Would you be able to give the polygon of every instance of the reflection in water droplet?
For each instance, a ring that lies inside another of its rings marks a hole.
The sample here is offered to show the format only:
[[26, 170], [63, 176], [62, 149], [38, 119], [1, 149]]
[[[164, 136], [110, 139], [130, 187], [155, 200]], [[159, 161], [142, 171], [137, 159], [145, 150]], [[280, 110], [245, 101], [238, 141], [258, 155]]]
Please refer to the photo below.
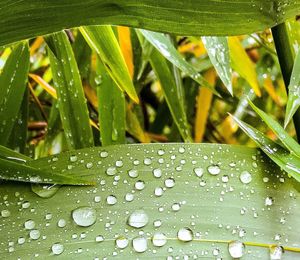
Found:
[[243, 171], [240, 175], [240, 181], [245, 184], [249, 184], [252, 180], [252, 175], [247, 171]]
[[167, 242], [167, 237], [165, 236], [166, 235], [160, 232], [156, 232], [156, 234], [155, 232], [152, 238], [152, 241], [154, 246], [160, 247], [164, 246]]
[[64, 249], [64, 246], [63, 245], [59, 243], [56, 243], [52, 245], [51, 249], [53, 254], [56, 255], [61, 255], [59, 254], [63, 253]]
[[72, 211], [72, 217], [74, 221], [77, 225], [85, 227], [93, 225], [96, 221], [96, 210], [90, 207], [80, 207]]
[[146, 251], [148, 247], [147, 240], [145, 237], [141, 236], [133, 238], [132, 242], [133, 248], [136, 252], [141, 253]]
[[210, 167], [209, 165], [207, 169], [208, 171], [211, 175], [218, 175], [220, 172], [220, 167], [217, 165], [210, 165]]
[[128, 221], [128, 225], [132, 227], [139, 228], [143, 227], [147, 225], [149, 220], [148, 216], [144, 210], [136, 210], [129, 216]]
[[175, 186], [175, 179], [173, 178], [169, 178], [165, 180], [165, 185], [167, 188], [171, 188]]
[[197, 175], [195, 176], [202, 177], [204, 173], [204, 172], [203, 168], [202, 168], [196, 167], [198, 168], [194, 168], [194, 173]]
[[129, 241], [126, 237], [122, 236], [118, 236], [116, 239], [115, 243], [116, 243], [117, 248], [123, 249], [127, 247], [129, 243]]
[[179, 229], [179, 230], [177, 234], [178, 239], [181, 241], [185, 242], [192, 241], [193, 239], [193, 233], [191, 229], [186, 227], [184, 228]]
[[274, 246], [270, 247], [270, 259], [273, 260], [280, 260], [282, 259], [282, 255], [284, 252], [283, 248], [280, 246]]
[[113, 195], [109, 195], [108, 197], [107, 195], [106, 201], [108, 205], [115, 205], [117, 202], [117, 198]]
[[241, 258], [244, 254], [245, 250], [245, 246], [242, 242], [238, 241], [231, 241], [228, 245], [228, 247], [229, 255], [230, 253], [231, 257], [236, 258]]

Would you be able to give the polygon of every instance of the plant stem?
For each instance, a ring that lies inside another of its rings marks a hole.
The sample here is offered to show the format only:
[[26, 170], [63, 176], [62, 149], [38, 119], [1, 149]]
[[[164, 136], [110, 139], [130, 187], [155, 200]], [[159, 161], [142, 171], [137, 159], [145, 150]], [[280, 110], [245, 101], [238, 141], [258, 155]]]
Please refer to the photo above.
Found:
[[[288, 33], [287, 28], [285, 23], [282, 23], [272, 28], [272, 32], [275, 45], [280, 65], [283, 77], [287, 92], [288, 92], [288, 87], [289, 85], [292, 72], [294, 63], [294, 54]], [[300, 110], [298, 109], [294, 115], [293, 120], [298, 141], [299, 143], [300, 139]]]

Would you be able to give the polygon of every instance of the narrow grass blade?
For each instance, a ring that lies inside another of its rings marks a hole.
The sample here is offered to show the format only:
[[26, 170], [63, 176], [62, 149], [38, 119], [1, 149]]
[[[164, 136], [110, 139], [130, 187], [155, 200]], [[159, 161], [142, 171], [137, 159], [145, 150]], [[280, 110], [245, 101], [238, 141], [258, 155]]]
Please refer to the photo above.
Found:
[[0, 157], [4, 158], [2, 159], [13, 160], [23, 162], [25, 162], [29, 160], [31, 160], [31, 158], [15, 151], [8, 148], [0, 145]]
[[262, 150], [268, 157], [276, 163], [279, 167], [287, 172], [291, 176], [299, 182], [300, 182], [300, 158], [276, 143], [268, 138], [262, 133], [256, 129], [235, 117], [234, 118], [235, 121], [239, 126]]
[[288, 99], [286, 111], [284, 126], [286, 127], [291, 120], [293, 116], [297, 110], [300, 106], [300, 91], [299, 93], [300, 85], [300, 51], [298, 51], [297, 56], [296, 56], [293, 69], [290, 82], [288, 89], [289, 89]]
[[289, 135], [278, 122], [268, 115], [263, 111], [257, 107], [249, 100], [248, 101], [249, 103], [252, 108], [268, 126], [276, 135], [289, 151], [293, 153], [297, 156], [300, 157], [300, 145], [291, 137]]
[[231, 95], [233, 95], [232, 82], [232, 72], [230, 62], [230, 56], [227, 38], [225, 37], [202, 37], [202, 40], [204, 44], [210, 59], [216, 70], [220, 78], [224, 84], [226, 88]]
[[97, 91], [98, 101], [99, 123], [100, 127], [101, 141], [102, 145], [105, 146], [115, 144], [125, 144], [125, 122], [126, 118], [125, 109], [125, 98], [123, 93], [118, 87], [107, 72], [104, 65], [101, 60], [97, 56], [96, 63], [94, 81]]
[[266, 29], [280, 23], [289, 18], [294, 18], [299, 12], [300, 4], [299, 0], [285, 2], [277, 0], [241, 0], [237, 1], [219, 0], [194, 1], [170, 0], [159, 1], [155, 0], [121, 0], [99, 0], [95, 1], [69, 0], [52, 1], [38, 0], [28, 0], [24, 1], [14, 0], [1, 0], [0, 20], [0, 46], [9, 43], [55, 32], [67, 28], [71, 28], [86, 25], [119, 25], [135, 27], [181, 35], [216, 36], [248, 34]]
[[258, 84], [256, 71], [255, 69], [255, 65], [250, 59], [238, 38], [236, 37], [230, 37], [229, 36], [228, 41], [230, 52], [231, 62], [233, 69], [239, 73], [239, 75], [245, 79], [253, 89], [257, 96], [261, 96], [261, 92]]
[[19, 114], [19, 112], [22, 102], [27, 81], [27, 76], [29, 68], [29, 48], [27, 42], [24, 42], [17, 45], [13, 50], [6, 62], [2, 72], [0, 75], [0, 145], [6, 145], [9, 140], [10, 135]]
[[90, 46], [99, 56], [104, 64], [107, 71], [120, 89], [128, 94], [131, 99], [137, 103], [139, 102], [139, 100], [133, 84], [131, 78], [130, 74], [123, 56], [119, 45], [111, 26], [93, 26], [91, 27], [81, 27], [80, 31]]
[[68, 143], [70, 149], [76, 149], [85, 147], [89, 147], [93, 145], [93, 138], [90, 124], [89, 123], [89, 116], [80, 76], [73, 52], [67, 36], [64, 32], [60, 32], [47, 37], [48, 51], [54, 84], [58, 97], [58, 104], [62, 122]]
[[182, 137], [185, 142], [191, 142], [192, 140], [188, 123], [183, 102], [184, 98], [183, 96], [179, 96], [180, 92], [177, 91], [177, 87], [172, 72], [171, 72], [167, 62], [164, 57], [160, 53], [158, 50], [153, 50], [153, 51], [150, 57], [150, 62], [153, 69], [155, 73], [161, 84], [164, 94], [166, 100], [174, 121], [175, 122]]
[[146, 39], [167, 59], [174, 65], [182, 71], [192, 78], [202, 86], [206, 87], [210, 89], [214, 92], [215, 92], [214, 88], [209, 84], [195, 68], [186, 61], [176, 49], [169, 38], [165, 35], [161, 33], [153, 32], [145, 30], [139, 30]]
[[[46, 164], [45, 170], [54, 167], [59, 171], [65, 170], [71, 164], [74, 171], [88, 171], [80, 161], [94, 164], [90, 170], [97, 173], [96, 187], [76, 187], [64, 186], [49, 199], [39, 192], [39, 196], [31, 191], [30, 185], [19, 183], [1, 183], [0, 195], [2, 204], [0, 222], [1, 228], [0, 245], [1, 257], [5, 259], [16, 259], [20, 257], [27, 259], [38, 258], [79, 259], [109, 258], [116, 259], [164, 259], [168, 256], [182, 259], [195, 255], [204, 259], [232, 259], [227, 246], [234, 244], [243, 257], [239, 259], [270, 259], [270, 254], [275, 249], [280, 252], [283, 246], [282, 259], [294, 260], [299, 259], [299, 198], [299, 191], [296, 181], [288, 177], [273, 163], [256, 149], [244, 147], [215, 144], [152, 144], [148, 145], [125, 145], [86, 149], [58, 156], [58, 160]], [[72, 155], [77, 157], [77, 161], [72, 163], [69, 159]], [[233, 239], [242, 242], [232, 244]]]

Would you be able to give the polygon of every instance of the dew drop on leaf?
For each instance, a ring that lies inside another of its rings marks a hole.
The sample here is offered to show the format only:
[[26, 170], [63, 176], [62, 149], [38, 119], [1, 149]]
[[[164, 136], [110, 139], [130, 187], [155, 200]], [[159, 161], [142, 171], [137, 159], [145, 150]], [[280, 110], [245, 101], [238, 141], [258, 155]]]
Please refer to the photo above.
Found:
[[175, 186], [175, 179], [173, 178], [169, 178], [165, 180], [165, 185], [167, 188], [171, 188]]
[[32, 220], [28, 220], [26, 221], [25, 221], [24, 225], [25, 229], [29, 230], [34, 229], [35, 225], [35, 222]]
[[273, 205], [273, 201], [274, 202], [272, 197], [267, 197], [265, 200], [265, 206], [269, 206]]
[[138, 190], [143, 190], [145, 187], [145, 182], [141, 180], [137, 181], [135, 184], [135, 188]]
[[96, 221], [96, 210], [90, 207], [80, 207], [72, 211], [72, 217], [75, 223], [79, 226], [87, 227], [93, 225]]
[[62, 254], [64, 250], [64, 246], [63, 245], [59, 243], [54, 243], [56, 244], [53, 244], [51, 248], [52, 252], [54, 255], [58, 255]]
[[177, 232], [177, 236], [179, 240], [184, 242], [188, 242], [193, 240], [193, 233], [191, 229], [186, 227], [184, 228], [179, 229], [178, 234]]
[[164, 246], [167, 242], [167, 237], [165, 236], [166, 235], [160, 232], [156, 232], [153, 236], [152, 238], [152, 242], [154, 246], [159, 247], [160, 247]]
[[11, 214], [9, 210], [5, 209], [1, 211], [1, 216], [4, 218], [6, 218], [10, 216]]
[[146, 251], [148, 247], [147, 240], [146, 238], [142, 236], [138, 236], [138, 237], [133, 238], [132, 242], [133, 248], [136, 252], [141, 253]]
[[228, 244], [228, 248], [229, 254], [232, 256], [230, 257], [236, 258], [240, 258], [244, 255], [245, 249], [245, 244], [240, 241], [232, 241]]
[[97, 237], [96, 235], [95, 241], [98, 242], [103, 242], [104, 241], [104, 237], [102, 235], [98, 235]]
[[106, 170], [107, 175], [112, 176], [116, 174], [117, 172], [117, 171], [116, 167], [112, 167], [114, 166], [110, 167]]
[[158, 168], [157, 168], [153, 170], [153, 176], [157, 178], [160, 178], [162, 175], [162, 170]]
[[117, 198], [113, 195], [109, 195], [108, 197], [107, 195], [106, 201], [108, 205], [115, 205], [117, 202]]
[[37, 240], [40, 236], [40, 231], [35, 229], [33, 230], [31, 230], [29, 234], [29, 237], [34, 240]]
[[220, 172], [220, 167], [217, 165], [210, 165], [210, 167], [209, 165], [207, 169], [208, 171], [211, 175], [218, 175]]
[[247, 171], [243, 171], [240, 175], [240, 181], [245, 184], [249, 184], [252, 180], [252, 175]]
[[198, 168], [194, 168], [194, 173], [197, 175], [195, 176], [202, 177], [204, 173], [204, 172], [203, 168], [197, 167]]
[[134, 169], [132, 169], [128, 171], [128, 175], [132, 178], [137, 178], [138, 176], [138, 171]]
[[280, 260], [282, 259], [283, 249], [281, 246], [271, 246], [270, 249], [270, 259], [273, 260]]
[[149, 221], [149, 217], [148, 216], [144, 210], [136, 210], [131, 213], [131, 214], [128, 218], [128, 225], [132, 227], [139, 228], [143, 227], [147, 225]]
[[116, 242], [116, 247], [122, 249], [126, 248], [128, 246], [129, 242], [129, 241], [126, 237], [122, 236], [118, 236], [116, 239], [115, 244]]

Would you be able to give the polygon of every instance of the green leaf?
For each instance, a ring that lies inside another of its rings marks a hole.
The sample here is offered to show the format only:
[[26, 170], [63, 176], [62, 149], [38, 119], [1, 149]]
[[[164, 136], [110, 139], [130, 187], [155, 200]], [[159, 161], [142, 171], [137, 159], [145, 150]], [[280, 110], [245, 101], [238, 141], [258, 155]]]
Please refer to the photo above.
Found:
[[47, 38], [48, 52], [53, 77], [54, 85], [56, 89], [58, 97], [58, 104], [61, 118], [68, 143], [70, 149], [76, 149], [85, 147], [89, 147], [93, 145], [93, 138], [91, 128], [89, 121], [89, 116], [80, 76], [71, 45], [65, 32], [60, 32], [52, 35]]
[[[2, 183], [0, 192], [1, 202], [1, 230], [0, 245], [1, 257], [5, 259], [29, 259], [38, 257], [44, 259], [56, 256], [63, 259], [92, 259], [96, 258], [137, 259], [165, 259], [169, 256], [182, 259], [188, 256], [198, 256], [207, 259], [232, 259], [228, 251], [228, 244], [233, 240], [239, 240], [245, 244], [244, 256], [240, 259], [270, 259], [270, 248], [277, 244], [284, 248], [282, 259], [299, 259], [299, 218], [300, 210], [298, 197], [299, 190], [296, 182], [288, 177], [275, 165], [257, 150], [245, 147], [213, 144], [153, 144], [149, 145], [128, 145], [86, 149], [73, 152], [79, 157], [76, 163], [70, 163], [67, 154], [57, 155], [58, 160], [46, 164], [45, 169], [55, 167], [60, 171], [65, 169], [70, 164], [84, 170], [83, 160], [94, 164], [90, 171], [97, 173], [97, 187], [78, 187], [62, 186], [58, 192], [48, 199], [35, 195], [28, 184]], [[142, 252], [146, 243], [148, 249]], [[128, 219], [136, 213], [137, 217]], [[142, 237], [141, 241], [135, 238]]]
[[287, 105], [285, 119], [284, 126], [286, 127], [299, 107], [300, 105], [300, 95], [299, 91], [300, 85], [300, 51], [298, 51], [294, 63], [294, 65], [289, 86], [288, 88], [289, 90], [288, 100]]
[[235, 117], [233, 116], [234, 120], [239, 126], [262, 150], [266, 155], [278, 165], [281, 169], [285, 170], [288, 174], [294, 178], [300, 183], [300, 158], [291, 153], [287, 150], [270, 139], [268, 138], [262, 133], [256, 129]]
[[122, 92], [111, 78], [107, 72], [104, 65], [101, 60], [97, 57], [96, 64], [96, 74], [94, 79], [96, 84], [99, 107], [98, 106], [99, 118], [99, 123], [100, 127], [101, 139], [102, 146], [105, 146], [115, 144], [125, 144], [125, 119], [126, 115], [125, 110], [125, 98]]
[[67, 0], [54, 1], [34, 0], [21, 1], [17, 0], [1, 0], [0, 20], [0, 45], [54, 32], [67, 28], [77, 27], [83, 25], [96, 25], [105, 24], [124, 25], [156, 31], [167, 32], [182, 35], [218, 36], [223, 35], [242, 35], [264, 30], [295, 16], [299, 13], [300, 4], [299, 0], [284, 2], [280, 0], [242, 0], [238, 1], [218, 0], [197, 1], [191, 0], [184, 1], [180, 0], [167, 0], [163, 1], [151, 0], [113, 0], [108, 2], [104, 0], [95, 0], [87, 1], [75, 0], [71, 1]]
[[19, 111], [21, 106], [27, 82], [27, 76], [29, 68], [29, 48], [27, 42], [22, 42], [15, 47], [6, 62], [2, 72], [0, 76], [0, 145], [5, 145], [8, 143], [11, 132], [16, 122], [19, 115]]
[[289, 151], [295, 154], [296, 156], [300, 157], [300, 147], [298, 143], [291, 137], [289, 135], [278, 122], [257, 107], [249, 100], [248, 101], [249, 103], [253, 109], [261, 118], [276, 135]]
[[31, 158], [24, 155], [8, 148], [0, 145], [0, 159], [1, 157], [5, 159], [19, 161], [23, 162], [26, 161], [31, 160]]
[[65, 184], [72, 185], [91, 185], [95, 183], [93, 179], [93, 173], [87, 174], [85, 176], [84, 172], [75, 172], [69, 173], [64, 170], [59, 173], [56, 169], [49, 169], [49, 167], [44, 167], [48, 164], [46, 158], [38, 160], [31, 160], [26, 162], [20, 163], [22, 159], [13, 158], [13, 160], [1, 159], [0, 157], [0, 180], [8, 180], [20, 182], [43, 183]]
[[93, 26], [91, 27], [81, 27], [80, 30], [86, 40], [92, 49], [98, 54], [105, 66], [107, 71], [120, 89], [128, 94], [131, 99], [137, 103], [139, 102], [138, 97], [133, 84], [125, 61], [123, 56], [119, 45], [111, 26]]
[[182, 137], [185, 142], [192, 142], [192, 137], [191, 137], [184, 106], [184, 98], [181, 91], [178, 91], [177, 86], [172, 73], [165, 58], [157, 50], [153, 50], [150, 58], [150, 62], [153, 69], [155, 73], [161, 84], [162, 89], [164, 93], [165, 98], [171, 113], [174, 121]]
[[192, 78], [202, 86], [204, 86], [210, 89], [214, 92], [215, 92], [214, 88], [207, 82], [195, 68], [186, 61], [184, 59], [179, 53], [174, 46], [169, 38], [163, 34], [161, 33], [153, 32], [145, 30], [139, 30], [142, 34], [162, 55], [183, 72], [190, 76]]
[[232, 72], [230, 62], [230, 56], [227, 38], [225, 37], [202, 37], [202, 41], [205, 46], [206, 49], [210, 59], [216, 70], [219, 76], [230, 94], [233, 95], [232, 82]]

